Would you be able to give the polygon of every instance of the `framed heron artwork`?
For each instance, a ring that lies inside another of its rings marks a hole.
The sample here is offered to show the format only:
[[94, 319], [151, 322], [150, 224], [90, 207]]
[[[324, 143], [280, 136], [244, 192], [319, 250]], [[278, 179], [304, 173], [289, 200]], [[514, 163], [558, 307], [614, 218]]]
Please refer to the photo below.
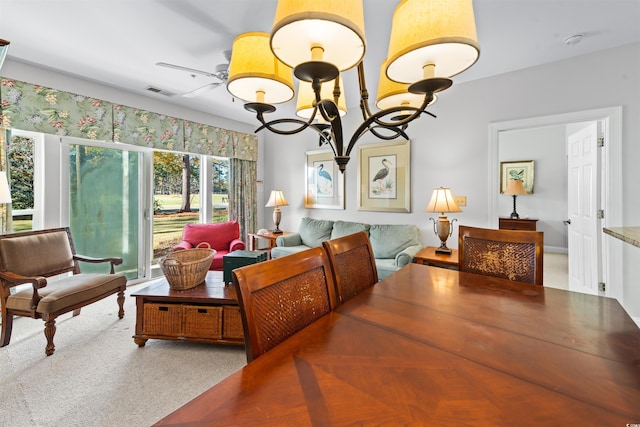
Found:
[[411, 212], [410, 197], [410, 141], [396, 141], [361, 145], [359, 149], [358, 197], [360, 210], [391, 212]]
[[503, 194], [510, 180], [518, 180], [522, 181], [524, 187], [528, 194], [532, 194], [534, 185], [534, 160], [528, 160], [524, 161], [508, 161], [500, 162], [500, 193]]
[[334, 160], [333, 150], [315, 150], [306, 152], [305, 194], [305, 208], [330, 209], [345, 209], [344, 194], [344, 177]]

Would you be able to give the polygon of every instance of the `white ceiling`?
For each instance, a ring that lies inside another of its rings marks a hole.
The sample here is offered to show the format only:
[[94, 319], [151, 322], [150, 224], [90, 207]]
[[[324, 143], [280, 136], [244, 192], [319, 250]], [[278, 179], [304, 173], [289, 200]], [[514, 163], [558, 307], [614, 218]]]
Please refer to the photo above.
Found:
[[[157, 61], [213, 72], [216, 65], [225, 62], [223, 51], [231, 49], [233, 40], [238, 34], [249, 31], [270, 31], [277, 0], [0, 0], [0, 37], [11, 41], [8, 59], [39, 66], [219, 116], [254, 124], [256, 119], [221, 86], [194, 97], [155, 95], [144, 88], [150, 86], [181, 95], [217, 79], [156, 66]], [[474, 0], [478, 37], [481, 48], [480, 59], [473, 67], [453, 79], [454, 84], [503, 73], [640, 41], [640, 0]], [[393, 10], [399, 1], [390, 0], [364, 0], [367, 49], [365, 60], [366, 78], [371, 100], [375, 100], [379, 67], [386, 54]], [[348, 107], [357, 108], [358, 96], [355, 69], [344, 74]], [[577, 33], [585, 35], [580, 43], [569, 47], [562, 40]], [[292, 107], [279, 107], [281, 111], [290, 112]], [[606, 67], [605, 63], [593, 67]]]

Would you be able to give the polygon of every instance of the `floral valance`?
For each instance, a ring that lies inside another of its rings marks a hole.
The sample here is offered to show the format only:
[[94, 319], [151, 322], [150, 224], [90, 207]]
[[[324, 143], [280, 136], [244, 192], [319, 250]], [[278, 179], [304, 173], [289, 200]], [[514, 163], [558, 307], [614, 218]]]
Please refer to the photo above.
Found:
[[146, 147], [257, 161], [257, 136], [224, 129], [112, 103], [97, 99], [10, 79], [0, 78], [0, 127], [11, 128], [96, 140], [119, 142]]

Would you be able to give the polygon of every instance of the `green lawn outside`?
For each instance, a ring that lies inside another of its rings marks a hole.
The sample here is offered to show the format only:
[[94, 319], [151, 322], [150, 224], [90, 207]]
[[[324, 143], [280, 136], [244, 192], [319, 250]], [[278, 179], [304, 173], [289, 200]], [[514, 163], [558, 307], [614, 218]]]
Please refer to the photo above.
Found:
[[[171, 212], [161, 213], [154, 215], [153, 224], [153, 242], [154, 251], [152, 265], [160, 257], [168, 253], [174, 245], [180, 242], [184, 226], [189, 223], [195, 223], [199, 222], [199, 212], [197, 210], [187, 213], [179, 213]], [[159, 201], [162, 209], [172, 210], [180, 208], [181, 200], [181, 196], [179, 195], [156, 195], [153, 197]], [[13, 220], [13, 232], [21, 232], [31, 230], [32, 226], [32, 220]], [[228, 209], [223, 206], [214, 208], [213, 222], [223, 222], [228, 220]], [[213, 200], [215, 204], [221, 204], [226, 203], [227, 195], [214, 195]], [[191, 200], [192, 206], [199, 206], [199, 195], [195, 194]]]

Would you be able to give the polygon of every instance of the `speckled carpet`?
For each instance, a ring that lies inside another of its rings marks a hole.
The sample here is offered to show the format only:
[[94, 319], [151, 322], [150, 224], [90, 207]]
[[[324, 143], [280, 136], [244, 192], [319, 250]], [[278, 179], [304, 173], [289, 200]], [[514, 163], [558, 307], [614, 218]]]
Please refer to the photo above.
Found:
[[150, 426], [246, 364], [244, 347], [203, 344], [177, 341], [148, 340], [145, 347], [139, 348], [132, 339], [135, 329], [135, 299], [129, 294], [149, 284], [140, 284], [127, 288], [125, 304], [125, 317], [120, 321], [117, 316], [117, 304], [115, 295], [83, 308], [80, 316], [74, 317], [69, 313], [58, 318], [55, 339], [56, 350], [52, 356], [45, 356], [44, 322], [39, 319], [15, 318], [11, 342], [8, 346], [0, 348], [0, 425], [9, 427], [84, 426]]

